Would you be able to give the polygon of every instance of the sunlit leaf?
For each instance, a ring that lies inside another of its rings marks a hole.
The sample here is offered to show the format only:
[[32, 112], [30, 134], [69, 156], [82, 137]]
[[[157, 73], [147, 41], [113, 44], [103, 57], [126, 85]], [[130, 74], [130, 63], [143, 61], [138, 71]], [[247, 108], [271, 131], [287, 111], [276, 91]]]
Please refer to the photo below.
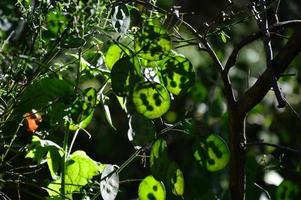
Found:
[[296, 200], [300, 191], [300, 190], [299, 186], [295, 183], [289, 180], [285, 180], [278, 186], [276, 194], [276, 200]]
[[102, 173], [100, 187], [101, 195], [104, 200], [114, 200], [116, 197], [118, 192], [119, 186], [119, 176], [116, 172], [116, 166], [112, 165], [106, 165]]
[[135, 44], [135, 48], [136, 52], [139, 52], [139, 56], [147, 60], [159, 60], [163, 58], [164, 54], [171, 50], [172, 46], [171, 47], [171, 42], [169, 37], [165, 32], [162, 27], [158, 27], [154, 25], [147, 25], [139, 32], [137, 36], [137, 40]]
[[150, 166], [151, 172], [154, 177], [159, 180], [164, 180], [166, 177], [169, 161], [168, 158], [167, 145], [165, 140], [163, 139], [158, 139], [153, 145], [151, 149], [150, 158]]
[[227, 145], [223, 139], [219, 136], [215, 134], [210, 134], [207, 138], [203, 143], [200, 143], [198, 147], [194, 154], [195, 159], [204, 167], [209, 171], [213, 171], [212, 172], [221, 170], [221, 169], [225, 168], [229, 161], [230, 157], [230, 152]]
[[108, 68], [111, 69], [112, 69], [113, 66], [116, 62], [117, 61], [123, 56], [123, 51], [117, 44], [113, 44], [108, 48], [105, 58], [105, 62]]
[[155, 139], [155, 127], [153, 122], [149, 119], [140, 114], [134, 114], [130, 117], [129, 122], [128, 138], [134, 146], [135, 148], [139, 148], [143, 146], [148, 144]]
[[177, 196], [182, 196], [184, 193], [184, 177], [182, 172], [179, 167], [175, 162], [170, 162], [172, 163], [169, 163], [167, 175], [167, 183], [173, 194]]
[[47, 162], [48, 167], [52, 178], [53, 179], [55, 180], [56, 179], [59, 177], [59, 171], [61, 164], [63, 153], [63, 151], [58, 151], [58, 149], [50, 148], [46, 156]]
[[49, 12], [47, 16], [47, 30], [50, 32], [45, 32], [46, 36], [50, 33], [53, 35], [51, 36], [55, 36], [59, 33], [62, 33], [66, 27], [67, 23], [67, 19], [65, 15], [64, 17], [64, 13], [58, 10], [54, 10], [50, 12]]
[[138, 84], [135, 88], [133, 94], [133, 101], [137, 111], [142, 114], [146, 117], [150, 119], [158, 118], [168, 111], [168, 110], [170, 106], [170, 97], [168, 91], [161, 85], [157, 83], [151, 82], [145, 82]]
[[28, 158], [30, 158], [37, 162], [39, 164], [41, 164], [46, 158], [46, 154], [50, 151], [57, 151], [57, 152], [62, 149], [61, 147], [52, 141], [50, 140], [45, 140], [41, 139], [37, 136], [33, 135], [31, 144], [28, 148], [28, 149], [27, 153], [25, 157]]
[[72, 130], [76, 130], [80, 128], [84, 128], [88, 126], [91, 121], [92, 120], [95, 107], [97, 100], [96, 90], [93, 88], [88, 88], [83, 92], [83, 96], [78, 97], [75, 101], [72, 106], [71, 113], [71, 117], [72, 121], [70, 122], [69, 129]]
[[174, 56], [169, 56], [161, 63], [160, 67], [160, 74], [164, 84], [169, 91], [174, 94], [177, 95], [182, 91], [187, 89], [191, 87], [194, 83], [195, 77], [195, 73], [192, 65], [190, 61], [186, 58], [182, 56], [176, 55]]
[[[70, 198], [71, 198], [73, 192], [78, 191], [80, 191], [80, 188], [88, 183], [88, 181], [92, 179], [92, 177], [97, 175], [101, 173], [100, 172], [101, 167], [93, 160], [88, 156], [86, 154], [84, 151], [76, 151], [70, 156], [70, 160], [69, 158], [66, 163], [65, 176], [65, 186], [66, 196]], [[48, 188], [52, 189], [53, 190], [48, 190], [49, 195], [52, 196], [56, 196], [59, 191], [60, 187], [61, 179], [58, 179], [53, 182], [49, 184]]]
[[139, 185], [138, 192], [139, 200], [165, 200], [166, 196], [165, 188], [162, 182], [157, 181], [153, 176], [146, 176]]

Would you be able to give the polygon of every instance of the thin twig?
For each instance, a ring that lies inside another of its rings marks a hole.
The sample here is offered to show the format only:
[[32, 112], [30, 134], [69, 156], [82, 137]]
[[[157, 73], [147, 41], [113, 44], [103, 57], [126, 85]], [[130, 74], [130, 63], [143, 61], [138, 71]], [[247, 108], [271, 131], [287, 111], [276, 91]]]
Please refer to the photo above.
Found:
[[297, 150], [289, 147], [276, 144], [264, 142], [265, 141], [257, 141], [255, 142], [249, 142], [245, 144], [247, 147], [250, 146], [269, 146], [274, 147], [287, 153], [295, 154], [300, 155], [301, 155], [301, 150]]
[[[266, 62], [267, 68], [272, 68], [273, 66], [272, 59], [273, 61], [273, 54], [271, 42], [269, 27], [267, 16], [266, 7], [266, 1], [264, 0], [260, 0], [261, 8], [264, 12], [263, 11], [261, 17], [258, 21], [258, 23], [261, 28], [261, 30], [263, 34], [263, 38], [264, 46], [266, 57]], [[271, 79], [272, 87], [275, 94], [276, 98], [278, 102], [278, 108], [281, 108], [285, 107], [286, 103], [286, 102], [283, 97], [277, 82], [277, 75], [274, 70], [271, 77]]]
[[[226, 72], [224, 73], [228, 73], [231, 67], [235, 65], [238, 54], [241, 49], [252, 42], [258, 39], [262, 36], [262, 32], [260, 31], [255, 33], [254, 33], [246, 37], [237, 44], [232, 51], [226, 63], [224, 71]], [[270, 29], [268, 30], [275, 32], [282, 29], [283, 28], [289, 27], [293, 27], [295, 26], [300, 27], [301, 25], [301, 20], [288, 20], [290, 21], [285, 21], [274, 24], [268, 28]]]
[[271, 197], [268, 191], [266, 190], [258, 184], [256, 183], [254, 183], [254, 185], [263, 191], [266, 195], [268, 199], [269, 200], [271, 200]]

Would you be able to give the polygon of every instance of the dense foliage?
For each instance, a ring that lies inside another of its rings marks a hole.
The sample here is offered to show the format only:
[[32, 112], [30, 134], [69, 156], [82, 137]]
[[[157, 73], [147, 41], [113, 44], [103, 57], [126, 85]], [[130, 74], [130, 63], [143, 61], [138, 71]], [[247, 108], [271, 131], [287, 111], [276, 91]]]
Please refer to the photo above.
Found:
[[[283, 15], [280, 10], [288, 8], [277, 1], [256, 1], [244, 4], [221, 3], [225, 9], [209, 19], [207, 24], [194, 28], [195, 21], [186, 22], [192, 19], [170, 1], [126, 1], [74, 0], [49, 1], [43, 0], [0, 1], [0, 139], [1, 143], [0, 184], [0, 195], [7, 199], [135, 199], [145, 200], [184, 199], [240, 199], [233, 194], [233, 189], [241, 190], [246, 199], [263, 199], [294, 200], [300, 198], [301, 144], [299, 114], [301, 101], [299, 97], [300, 68], [289, 68], [290, 72], [283, 73], [293, 59], [292, 66], [300, 64], [300, 41], [296, 40], [301, 21], [273, 22], [273, 16], [279, 12], [281, 17], [296, 18], [297, 14]], [[291, 58], [281, 51], [294, 42], [297, 47], [292, 46]], [[276, 56], [269, 58], [267, 49], [271, 42]], [[287, 63], [276, 74], [269, 65], [278, 65]], [[241, 166], [242, 177], [236, 179], [233, 170]], [[272, 23], [265, 30], [264, 21]], [[241, 183], [246, 175], [246, 189]], [[262, 100], [260, 95], [267, 96]]]

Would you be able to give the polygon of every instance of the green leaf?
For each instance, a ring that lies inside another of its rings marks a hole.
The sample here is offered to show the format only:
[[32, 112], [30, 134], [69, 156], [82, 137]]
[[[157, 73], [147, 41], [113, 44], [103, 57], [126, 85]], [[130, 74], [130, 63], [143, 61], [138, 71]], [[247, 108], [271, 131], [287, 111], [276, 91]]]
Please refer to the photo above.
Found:
[[129, 11], [126, 5], [124, 4], [120, 4], [119, 6], [115, 6], [113, 9], [112, 15], [111, 18], [112, 24], [114, 28], [118, 33], [125, 34], [129, 28], [130, 24], [130, 16]]
[[88, 88], [83, 92], [83, 96], [78, 97], [73, 104], [71, 110], [71, 119], [72, 119], [69, 126], [69, 129], [74, 131], [80, 128], [84, 128], [88, 126], [91, 121], [93, 117], [94, 111], [96, 105], [97, 99], [97, 94], [95, 89], [93, 88]]
[[219, 136], [215, 134], [210, 134], [212, 135], [209, 135], [204, 143], [200, 143], [196, 150], [194, 154], [195, 159], [204, 167], [209, 171], [213, 172], [216, 171], [223, 170], [221, 169], [225, 168], [229, 161], [230, 157], [230, 152], [227, 145], [223, 139]]
[[166, 142], [164, 139], [160, 138], [153, 144], [150, 155], [150, 166], [151, 172], [154, 177], [159, 180], [164, 180], [166, 177], [169, 161], [168, 157], [167, 146]]
[[[16, 109], [18, 113], [23, 114], [34, 109], [38, 110], [42, 110], [50, 106], [50, 103], [53, 107], [57, 103], [68, 103], [70, 98], [73, 94], [73, 89], [71, 84], [64, 80], [53, 78], [44, 78], [37, 81], [25, 89], [21, 96], [21, 100]], [[61, 112], [65, 112], [62, 109]]]
[[46, 35], [50, 34], [55, 37], [59, 34], [57, 33], [61, 33], [65, 30], [67, 23], [67, 19], [64, 14], [64, 13], [57, 9], [50, 12], [48, 12], [47, 19], [47, 31], [50, 31], [44, 34], [46, 34]]
[[175, 162], [171, 162], [169, 165], [167, 175], [167, 183], [172, 192], [175, 196], [183, 196], [184, 192], [184, 177], [182, 172], [178, 166]]
[[284, 180], [278, 187], [276, 193], [276, 200], [294, 200], [298, 199], [298, 196], [300, 192], [300, 190], [299, 186], [295, 183], [289, 180]]
[[165, 32], [163, 28], [164, 27], [158, 27], [154, 25], [149, 24], [149, 25], [144, 27], [137, 35], [135, 45], [135, 49], [139, 54], [139, 56], [147, 60], [152, 60], [150, 61], [158, 60], [162, 59], [164, 55], [170, 51], [172, 47], [171, 43], [170, 38]]
[[230, 38], [226, 33], [222, 31], [220, 34], [221, 39], [223, 43], [227, 43], [227, 38]]
[[102, 173], [100, 187], [101, 195], [104, 200], [114, 200], [116, 197], [118, 193], [119, 185], [119, 176], [116, 172], [116, 167], [118, 166], [111, 165], [107, 165], [104, 169]]
[[113, 44], [108, 48], [105, 58], [105, 62], [108, 68], [111, 69], [112, 69], [112, 68], [117, 61], [123, 56], [123, 51], [118, 45], [114, 44]]
[[47, 162], [48, 167], [51, 175], [52, 179], [56, 180], [59, 176], [59, 172], [58, 174], [60, 168], [63, 154], [63, 150], [59, 151], [57, 149], [51, 148], [50, 148], [46, 156]]
[[[92, 179], [92, 177], [97, 175], [100, 174], [100, 168], [97, 163], [88, 156], [86, 154], [84, 151], [76, 151], [71, 155], [69, 161], [68, 159], [66, 163], [65, 176], [65, 187], [66, 195], [67, 197], [72, 198], [72, 193], [76, 191], [80, 191], [80, 188], [88, 183], [88, 181]], [[49, 195], [52, 196], [57, 196], [58, 192], [60, 191], [60, 187], [61, 179], [58, 179], [49, 184], [48, 188], [52, 189], [53, 190], [48, 190]]]
[[160, 117], [165, 113], [167, 112], [170, 106], [170, 97], [168, 91], [161, 85], [157, 83], [153, 82], [142, 82], [135, 87], [133, 94], [133, 102], [135, 106], [137, 111], [142, 114], [146, 117], [150, 119], [152, 119]]
[[176, 55], [174, 56], [168, 56], [160, 65], [161, 69], [160, 70], [161, 79], [162, 79], [164, 84], [168, 90], [172, 93], [176, 95], [180, 94], [181, 91], [185, 91], [192, 86], [193, 86], [195, 79], [195, 73], [192, 65], [190, 61], [186, 58], [182, 56]]
[[114, 65], [111, 71], [111, 76], [112, 88], [116, 95], [121, 96], [127, 96], [130, 91], [132, 84], [134, 73], [134, 68], [132, 63], [130, 57], [127, 56], [117, 61]]
[[28, 158], [30, 158], [37, 162], [39, 164], [41, 164], [44, 160], [46, 156], [47, 152], [52, 151], [58, 151], [62, 149], [60, 146], [53, 142], [49, 140], [41, 140], [38, 136], [34, 135], [33, 135], [31, 144], [29, 147], [28, 152], [25, 157]]
[[165, 200], [166, 196], [165, 188], [163, 183], [158, 181], [152, 176], [146, 176], [139, 185], [138, 192], [139, 200]]
[[150, 143], [151, 142], [155, 139], [155, 132], [156, 134], [154, 123], [150, 120], [142, 115], [137, 113], [138, 114], [134, 114], [130, 117], [129, 122], [128, 138], [134, 146], [135, 148], [139, 148]]

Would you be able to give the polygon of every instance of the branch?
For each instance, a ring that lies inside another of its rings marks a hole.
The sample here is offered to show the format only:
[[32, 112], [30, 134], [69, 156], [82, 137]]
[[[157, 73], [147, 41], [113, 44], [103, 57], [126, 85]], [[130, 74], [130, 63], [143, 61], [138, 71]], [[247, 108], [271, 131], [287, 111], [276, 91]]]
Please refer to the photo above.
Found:
[[299, 28], [296, 28], [294, 33], [286, 44], [272, 61], [272, 67], [266, 69], [262, 75], [258, 79], [254, 85], [245, 92], [242, 96], [239, 101], [240, 113], [245, 114], [261, 101], [270, 89], [272, 85], [271, 76], [276, 73], [278, 76], [282, 73], [287, 69], [289, 65], [298, 54], [301, 50], [301, 24], [299, 24]]
[[195, 37], [199, 39], [200, 43], [199, 48], [202, 50], [206, 49], [206, 50], [210, 56], [213, 60], [217, 69], [221, 76], [222, 80], [224, 84], [224, 90], [228, 103], [235, 104], [236, 101], [235, 98], [229, 78], [227, 73], [224, 72], [224, 68], [222, 64], [217, 56], [215, 52], [205, 37], [198, 32], [193, 26], [186, 21], [181, 18], [177, 13], [178, 12], [168, 11], [163, 9], [149, 2], [140, 0], [133, 0], [137, 3], [142, 5], [147, 6], [160, 12], [171, 16], [178, 20], [182, 24], [189, 30], [193, 33]]
[[[260, 0], [260, 3], [263, 11], [265, 12], [262, 12], [262, 16], [258, 23], [261, 28], [263, 35], [262, 39], [263, 39], [264, 46], [266, 57], [266, 62], [267, 68], [270, 68], [274, 66], [272, 66], [273, 52], [271, 42], [270, 32], [268, 28], [268, 23], [266, 7], [266, 1], [264, 0]], [[270, 78], [271, 78], [272, 87], [275, 94], [276, 98], [278, 102], [278, 107], [281, 108], [285, 107], [286, 103], [286, 102], [283, 97], [277, 82], [276, 74], [274, 73], [273, 72]]]
[[[251, 34], [244, 39], [237, 45], [234, 48], [226, 63], [224, 71], [228, 74], [229, 71], [231, 67], [235, 65], [238, 54], [241, 49], [245, 46], [258, 39], [262, 36], [262, 32], [260, 30], [259, 32]], [[268, 28], [270, 29], [268, 30], [275, 32], [287, 27], [301, 27], [301, 20], [288, 20], [290, 21], [285, 21], [274, 24]]]
[[261, 146], [269, 146], [274, 147], [282, 151], [287, 153], [301, 155], [301, 150], [294, 149], [289, 147], [276, 144], [269, 143], [261, 141], [257, 141], [259, 142], [252, 142], [246, 143], [246, 146], [256, 146], [254, 145]]

